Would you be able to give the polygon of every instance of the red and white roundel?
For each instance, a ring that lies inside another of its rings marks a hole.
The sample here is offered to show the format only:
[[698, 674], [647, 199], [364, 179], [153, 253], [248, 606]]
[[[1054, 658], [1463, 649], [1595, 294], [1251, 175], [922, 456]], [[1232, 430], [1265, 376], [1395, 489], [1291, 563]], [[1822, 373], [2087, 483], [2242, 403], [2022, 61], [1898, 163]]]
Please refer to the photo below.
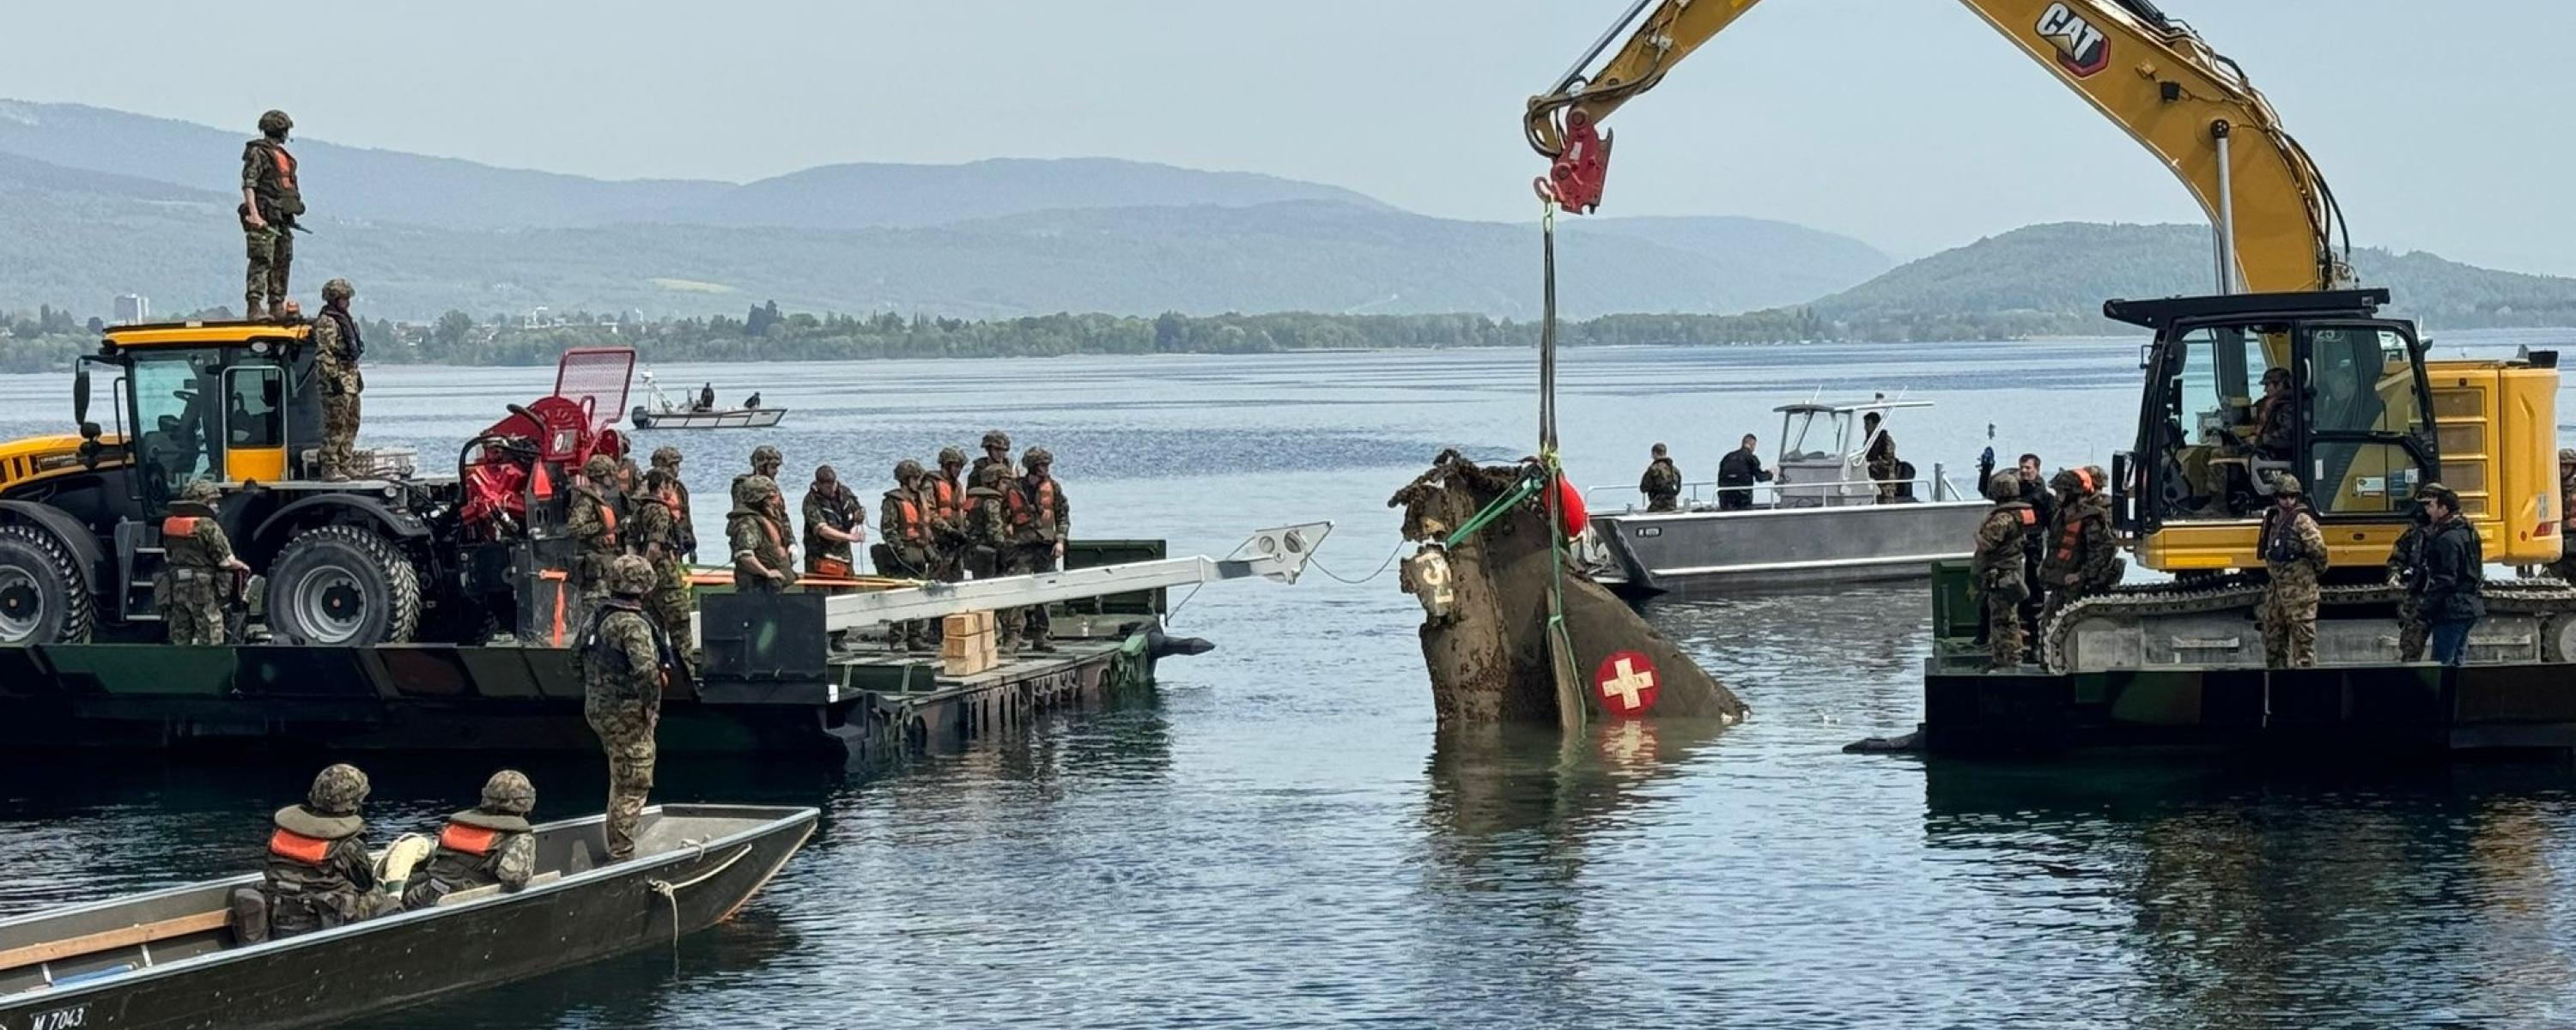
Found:
[[1660, 675], [1648, 658], [1635, 650], [1619, 650], [1607, 656], [1595, 671], [1595, 684], [1603, 705], [1613, 715], [1630, 718], [1642, 716], [1654, 706], [1660, 689]]

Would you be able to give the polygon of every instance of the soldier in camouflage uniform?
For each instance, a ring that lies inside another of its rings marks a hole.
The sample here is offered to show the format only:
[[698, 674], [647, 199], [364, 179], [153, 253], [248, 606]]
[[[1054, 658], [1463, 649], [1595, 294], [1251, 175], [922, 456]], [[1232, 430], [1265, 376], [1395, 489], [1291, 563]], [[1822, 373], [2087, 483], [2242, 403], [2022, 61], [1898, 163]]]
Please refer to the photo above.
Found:
[[642, 597], [655, 586], [654, 572], [644, 559], [630, 555], [617, 558], [610, 571], [612, 598], [594, 609], [578, 643], [577, 655], [585, 690], [585, 716], [605, 748], [609, 769], [609, 795], [604, 831], [611, 861], [621, 861], [633, 856], [635, 831], [654, 778], [657, 727], [663, 687], [676, 658], [669, 641], [642, 611]]
[[[1045, 448], [1032, 447], [1022, 455], [1026, 473], [1017, 483], [1018, 490], [1005, 495], [1006, 509], [1011, 517], [1012, 559], [1008, 574], [1023, 575], [1056, 570], [1060, 566], [1069, 536], [1069, 504], [1059, 483], [1051, 477], [1052, 454]], [[1029, 651], [1053, 652], [1049, 606], [1040, 604], [1025, 606], [1023, 638]]]
[[[936, 514], [922, 493], [936, 478], [914, 460], [905, 458], [893, 468], [894, 486], [883, 493], [879, 507], [881, 544], [871, 550], [877, 558], [877, 570], [881, 575], [914, 579], [928, 579], [938, 559], [934, 551]], [[913, 620], [888, 627], [888, 643], [892, 650], [936, 647], [940, 634], [935, 620]]]
[[214, 510], [221, 493], [212, 482], [197, 479], [184, 487], [161, 525], [165, 564], [154, 580], [154, 603], [164, 622], [170, 644], [211, 645], [226, 643], [224, 608], [235, 574], [249, 571], [245, 563], [235, 556]]
[[2401, 661], [2414, 662], [2423, 660], [2429, 636], [2429, 623], [2422, 610], [2419, 583], [2422, 574], [2421, 557], [2431, 526], [2430, 514], [2422, 502], [2420, 492], [2412, 507], [2410, 524], [2396, 542], [2386, 563], [2391, 583], [2402, 590], [2397, 607], [2399, 657]]
[[604, 454], [593, 454], [583, 466], [583, 479], [571, 495], [566, 530], [576, 543], [575, 570], [582, 598], [593, 603], [607, 597], [609, 564], [621, 553], [617, 513], [611, 496], [616, 474], [615, 460]]
[[2320, 528], [2303, 501], [2303, 485], [2292, 475], [2282, 474], [2274, 478], [2275, 505], [2264, 517], [2258, 550], [2270, 576], [2257, 618], [2264, 635], [2267, 667], [2276, 668], [2315, 666], [2316, 617], [2320, 599], [2319, 578], [2328, 566], [2329, 554]]
[[1008, 433], [997, 429], [983, 435], [980, 443], [985, 455], [975, 459], [968, 479], [970, 484], [980, 480], [981, 474], [986, 467], [997, 463], [1003, 466], [1007, 474], [1016, 475], [1018, 470], [1014, 468], [1010, 453], [1012, 443]]
[[677, 499], [671, 475], [661, 468], [645, 474], [643, 489], [634, 504], [634, 518], [626, 533], [630, 553], [647, 560], [655, 574], [655, 585], [647, 596], [646, 610], [685, 660], [691, 633], [689, 623], [691, 592], [686, 565], [680, 557], [682, 544]]
[[536, 871], [537, 847], [528, 817], [536, 800], [532, 783], [522, 772], [504, 769], [493, 774], [482, 789], [477, 807], [450, 814], [438, 837], [436, 849], [422, 873], [414, 876], [401, 897], [405, 909], [429, 908], [451, 893], [498, 885], [504, 892], [514, 892], [525, 887]]
[[755, 447], [750, 456], [751, 472], [735, 477], [732, 486], [732, 503], [735, 508], [742, 508], [744, 503], [742, 491], [747, 480], [756, 477], [767, 478], [775, 485], [776, 477], [783, 464], [783, 456], [777, 447], [763, 444]]
[[2111, 522], [2110, 499], [2102, 492], [2104, 472], [2096, 467], [2060, 470], [2050, 481], [2055, 500], [2050, 527], [2044, 538], [2038, 580], [2049, 595], [2040, 626], [2048, 626], [2063, 609], [2087, 595], [2117, 585], [2125, 570]]
[[363, 379], [359, 366], [364, 347], [358, 324], [348, 309], [355, 290], [347, 279], [335, 278], [323, 285], [324, 310], [313, 321], [312, 338], [315, 349], [313, 380], [321, 395], [322, 435], [317, 462], [321, 479], [336, 482], [349, 480], [354, 463], [354, 440], [359, 428]]
[[270, 110], [257, 121], [261, 136], [246, 143], [243, 155], [242, 202], [237, 211], [245, 237], [248, 263], [245, 285], [245, 319], [257, 321], [280, 315], [289, 295], [288, 284], [293, 252], [291, 229], [305, 209], [300, 194], [296, 160], [285, 146], [293, 122], [283, 111]]
[[[970, 578], [989, 578], [1005, 574], [1011, 543], [1007, 496], [1018, 489], [1008, 462], [988, 462], [978, 469], [966, 494], [966, 510], [964, 516], [965, 566]], [[996, 610], [996, 649], [1014, 649], [1013, 636], [1023, 618], [1017, 609]]]
[[670, 488], [676, 500], [676, 535], [678, 539], [679, 555], [688, 560], [695, 560], [698, 550], [691, 513], [689, 492], [681, 473], [682, 454], [677, 448], [666, 445], [655, 449], [650, 458], [652, 469], [666, 473]]
[[2023, 661], [2025, 640], [2018, 609], [2028, 592], [2023, 541], [2025, 534], [2035, 531], [2036, 516], [2030, 505], [2020, 500], [2020, 479], [2016, 471], [1996, 471], [1986, 482], [1986, 495], [1996, 503], [1977, 529], [1971, 563], [1972, 592], [1977, 596], [1986, 621], [1989, 650], [1988, 671], [2016, 669]]
[[804, 524], [805, 570], [810, 573], [844, 576], [855, 575], [857, 568], [853, 544], [865, 542], [865, 508], [852, 491], [838, 479], [836, 471], [829, 465], [817, 466], [814, 479], [802, 503], [802, 515]]
[[1667, 446], [1661, 442], [1652, 444], [1649, 464], [1641, 478], [1639, 489], [1648, 501], [1647, 512], [1668, 512], [1678, 510], [1678, 499], [1683, 486], [1683, 477], [1677, 466], [1668, 455]]
[[964, 579], [963, 557], [966, 547], [964, 536], [965, 484], [962, 478], [968, 462], [963, 450], [945, 446], [938, 454], [938, 466], [919, 479], [917, 492], [929, 515], [931, 534], [931, 578], [943, 582], [958, 582]]
[[[395, 897], [379, 892], [364, 836], [366, 825], [358, 813], [370, 790], [365, 774], [351, 765], [335, 764], [321, 771], [309, 789], [307, 802], [282, 809], [274, 814], [262, 884], [257, 890], [269, 936], [283, 937], [336, 927], [382, 914], [399, 904]], [[238, 895], [233, 906], [238, 914], [246, 911]], [[237, 930], [252, 921], [237, 918]]]
[[727, 531], [737, 590], [778, 592], [794, 582], [794, 562], [787, 543], [783, 502], [775, 483], [766, 476], [754, 475], [740, 480], [735, 487], [736, 507], [729, 513]]

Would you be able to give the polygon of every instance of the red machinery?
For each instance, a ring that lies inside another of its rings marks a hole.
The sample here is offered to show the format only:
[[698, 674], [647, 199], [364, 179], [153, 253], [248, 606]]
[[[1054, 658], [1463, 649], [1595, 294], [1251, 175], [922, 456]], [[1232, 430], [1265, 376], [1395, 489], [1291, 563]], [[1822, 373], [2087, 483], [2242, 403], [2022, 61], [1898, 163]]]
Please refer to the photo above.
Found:
[[460, 516], [468, 532], [491, 540], [524, 534], [530, 504], [547, 504], [558, 498], [562, 484], [597, 453], [619, 458], [629, 453], [626, 439], [611, 426], [615, 413], [623, 410], [634, 356], [629, 348], [579, 348], [567, 351], [559, 361], [556, 393], [524, 406], [510, 405], [510, 414], [470, 440], [460, 452], [459, 477], [464, 495]]

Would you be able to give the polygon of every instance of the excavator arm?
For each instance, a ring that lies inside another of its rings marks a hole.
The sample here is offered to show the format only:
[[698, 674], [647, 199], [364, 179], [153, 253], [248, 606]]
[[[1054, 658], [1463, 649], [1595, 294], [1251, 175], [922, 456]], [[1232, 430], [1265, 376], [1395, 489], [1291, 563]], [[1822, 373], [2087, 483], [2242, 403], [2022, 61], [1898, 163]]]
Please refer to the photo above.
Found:
[[[2352, 280], [2333, 238], [2340, 219], [2332, 194], [2314, 164], [2236, 64], [2207, 45], [2188, 25], [2164, 15], [2148, 0], [1961, 0], [1961, 2], [2161, 159], [2194, 195], [2219, 231], [2214, 270], [2224, 292], [2287, 292], [2336, 288]], [[1734, 23], [1759, 0], [1639, 0], [1547, 93], [1530, 98], [1524, 124], [1532, 146], [1553, 161], [1550, 175], [1536, 183], [1541, 193], [1570, 211], [1591, 211], [1601, 200], [1611, 141], [1600, 125], [1620, 105], [1655, 86], [1678, 63]], [[1632, 24], [1635, 28], [1614, 53], [1610, 45]]]

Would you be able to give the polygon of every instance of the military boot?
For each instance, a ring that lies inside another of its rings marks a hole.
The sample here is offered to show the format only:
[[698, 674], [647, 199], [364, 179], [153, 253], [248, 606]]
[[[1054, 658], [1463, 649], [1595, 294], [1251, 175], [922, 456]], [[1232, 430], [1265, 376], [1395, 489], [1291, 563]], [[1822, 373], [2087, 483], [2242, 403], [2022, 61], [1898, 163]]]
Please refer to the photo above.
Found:
[[266, 321], [269, 317], [269, 311], [263, 300], [263, 295], [253, 294], [246, 296], [245, 310], [242, 317], [244, 321]]

